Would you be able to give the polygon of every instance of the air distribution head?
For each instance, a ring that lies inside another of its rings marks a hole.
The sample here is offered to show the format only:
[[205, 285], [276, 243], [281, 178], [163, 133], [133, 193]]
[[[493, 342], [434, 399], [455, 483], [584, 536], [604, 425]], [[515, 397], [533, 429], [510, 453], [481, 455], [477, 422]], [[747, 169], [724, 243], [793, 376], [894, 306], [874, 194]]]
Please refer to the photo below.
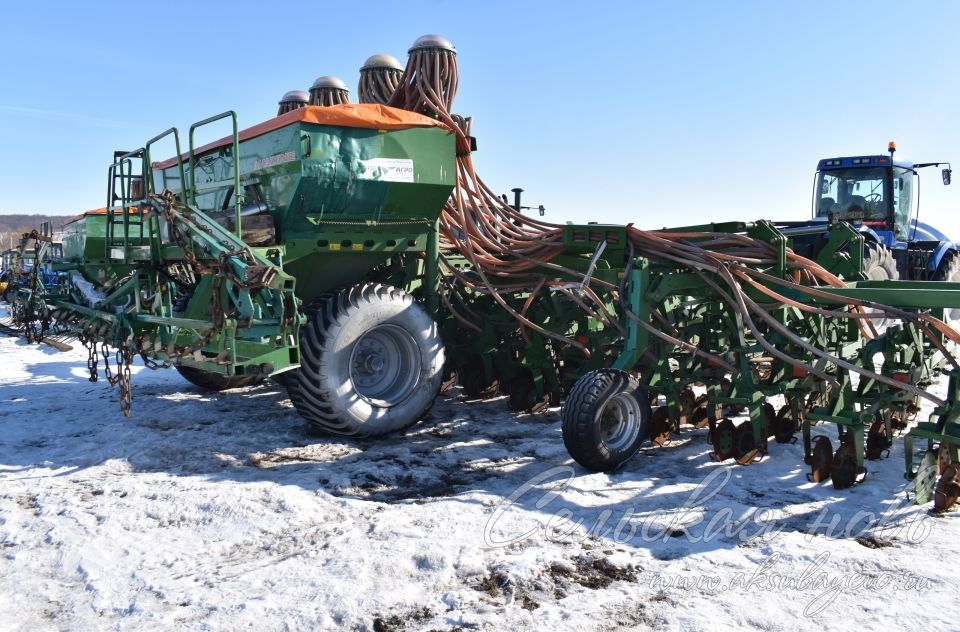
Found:
[[403, 67], [397, 59], [390, 55], [386, 54], [377, 54], [368, 58], [361, 68], [361, 72], [371, 70], [393, 70], [402, 71]]
[[321, 89], [337, 89], [349, 91], [345, 83], [337, 77], [331, 76], [321, 76], [315, 80], [311, 87], [311, 91]]
[[306, 91], [298, 90], [293, 90], [285, 93], [279, 102], [278, 116], [290, 111], [298, 109], [307, 106], [309, 101], [309, 96]]
[[279, 103], [283, 104], [286, 103], [300, 103], [307, 104], [309, 97], [307, 92], [302, 90], [291, 90], [284, 94]]
[[430, 34], [419, 37], [408, 51], [409, 54], [416, 50], [433, 49], [438, 49], [450, 51], [455, 54], [456, 50], [452, 43], [442, 36], [434, 34]]
[[337, 77], [329, 76], [322, 76], [315, 80], [310, 90], [310, 105], [327, 106], [349, 103], [348, 95], [349, 91], [345, 83]]
[[358, 87], [358, 96], [361, 103], [374, 103], [385, 104], [389, 102], [402, 78], [404, 70], [399, 61], [391, 55], [383, 54], [379, 54], [369, 57], [360, 69], [360, 79]]

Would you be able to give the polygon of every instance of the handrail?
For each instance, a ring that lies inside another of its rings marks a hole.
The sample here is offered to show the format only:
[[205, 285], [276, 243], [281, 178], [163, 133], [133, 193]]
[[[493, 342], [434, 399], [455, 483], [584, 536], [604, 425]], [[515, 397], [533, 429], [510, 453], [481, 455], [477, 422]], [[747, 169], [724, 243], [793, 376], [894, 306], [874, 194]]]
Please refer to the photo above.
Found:
[[153, 178], [153, 164], [150, 158], [150, 147], [170, 134], [174, 134], [175, 147], [180, 179], [181, 193], [185, 202], [186, 200], [186, 182], [179, 138], [178, 128], [172, 127], [156, 136], [147, 142], [144, 148], [145, 156], [145, 166], [149, 169], [150, 175], [145, 190], [149, 193], [155, 193]]
[[237, 114], [232, 110], [208, 118], [191, 125], [189, 135], [190, 196], [189, 203], [196, 207], [195, 162], [194, 131], [200, 127], [230, 117], [233, 125], [232, 144], [232, 151], [234, 162], [234, 189], [235, 211], [235, 230], [237, 238], [241, 239], [241, 209], [242, 199], [240, 185], [239, 135], [238, 131]]
[[[127, 189], [128, 179], [133, 178], [133, 158], [144, 158], [144, 149], [141, 148], [115, 157], [114, 161], [108, 169], [108, 198], [106, 206], [107, 213], [106, 238], [105, 247], [109, 258], [109, 250], [115, 241], [115, 214], [117, 207], [114, 203], [116, 191], [117, 171], [119, 168], [120, 192], [120, 208], [123, 213], [123, 235], [122, 246], [127, 247], [129, 240], [129, 217]], [[140, 240], [143, 240], [143, 225], [140, 221]], [[125, 171], [125, 166], [129, 167], [129, 172]]]

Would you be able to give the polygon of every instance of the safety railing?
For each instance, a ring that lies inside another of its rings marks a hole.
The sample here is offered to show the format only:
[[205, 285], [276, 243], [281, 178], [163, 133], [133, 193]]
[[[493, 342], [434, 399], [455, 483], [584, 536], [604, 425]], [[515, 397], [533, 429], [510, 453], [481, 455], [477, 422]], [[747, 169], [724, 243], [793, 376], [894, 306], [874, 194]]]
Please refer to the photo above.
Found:
[[189, 133], [189, 171], [190, 181], [188, 201], [195, 206], [197, 193], [196, 178], [196, 149], [194, 145], [195, 131], [201, 127], [229, 117], [232, 123], [232, 139], [233, 177], [232, 182], [228, 180], [214, 180], [204, 184], [203, 190], [208, 191], [223, 188], [232, 185], [235, 211], [235, 233], [238, 239], [241, 237], [241, 209], [243, 200], [240, 185], [240, 171], [239, 138], [237, 116], [234, 111], [228, 111], [200, 121], [191, 125]]

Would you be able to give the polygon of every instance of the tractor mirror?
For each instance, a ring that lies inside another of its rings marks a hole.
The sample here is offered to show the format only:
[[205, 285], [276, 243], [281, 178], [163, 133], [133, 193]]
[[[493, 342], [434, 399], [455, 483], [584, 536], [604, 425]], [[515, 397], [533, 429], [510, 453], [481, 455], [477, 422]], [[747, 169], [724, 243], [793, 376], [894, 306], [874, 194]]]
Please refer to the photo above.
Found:
[[952, 170], [948, 168], [942, 170], [942, 179], [944, 185], [949, 185], [951, 182]]

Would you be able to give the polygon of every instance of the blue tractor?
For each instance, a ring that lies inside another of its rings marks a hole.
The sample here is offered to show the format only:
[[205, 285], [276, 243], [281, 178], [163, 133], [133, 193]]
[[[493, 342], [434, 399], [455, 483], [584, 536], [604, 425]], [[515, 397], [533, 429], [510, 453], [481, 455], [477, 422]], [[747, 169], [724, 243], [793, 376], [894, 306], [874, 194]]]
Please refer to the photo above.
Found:
[[895, 160], [896, 144], [890, 141], [888, 148], [890, 154], [823, 159], [818, 163], [813, 196], [814, 221], [845, 221], [856, 227], [865, 238], [864, 272], [871, 280], [942, 280], [960, 283], [960, 243], [954, 242], [941, 231], [919, 220], [919, 169], [944, 166], [941, 173], [944, 186], [950, 184], [952, 171], [948, 162], [914, 163]]

